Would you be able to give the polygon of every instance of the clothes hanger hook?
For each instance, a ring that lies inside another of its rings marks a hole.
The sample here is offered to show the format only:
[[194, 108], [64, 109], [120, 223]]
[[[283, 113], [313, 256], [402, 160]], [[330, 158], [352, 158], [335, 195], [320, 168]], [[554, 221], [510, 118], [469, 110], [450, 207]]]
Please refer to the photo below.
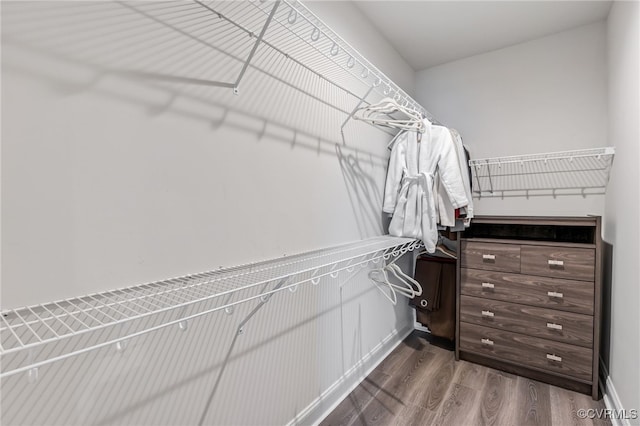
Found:
[[311, 40], [315, 42], [316, 40], [317, 42], [320, 36], [320, 31], [318, 27], [314, 27], [311, 33]]
[[334, 41], [333, 43], [330, 52], [330, 53], [332, 56], [336, 56], [339, 52], [339, 48], [337, 44]]
[[297, 18], [297, 12], [296, 10], [292, 8], [289, 13], [287, 20], [289, 24], [293, 24], [296, 22]]

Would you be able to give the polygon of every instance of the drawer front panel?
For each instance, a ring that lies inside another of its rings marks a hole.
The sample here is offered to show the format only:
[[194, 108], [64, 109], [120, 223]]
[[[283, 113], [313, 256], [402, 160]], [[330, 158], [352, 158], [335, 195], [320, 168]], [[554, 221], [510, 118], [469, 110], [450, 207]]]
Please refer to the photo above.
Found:
[[521, 248], [521, 272], [527, 274], [590, 281], [594, 281], [595, 249], [583, 248], [549, 247], [528, 246], [524, 245]]
[[592, 351], [586, 348], [543, 339], [477, 325], [461, 322], [460, 327], [460, 349], [509, 361], [522, 365], [559, 373], [580, 379], [590, 381], [592, 376]]
[[461, 302], [460, 320], [466, 322], [509, 331], [591, 348], [593, 343], [593, 320], [592, 316], [542, 308], [462, 295]]
[[520, 246], [516, 245], [493, 243], [486, 243], [466, 241], [462, 241], [461, 249], [462, 253], [461, 263], [462, 267], [496, 271], [515, 272], [520, 272]]
[[594, 293], [594, 284], [589, 282], [560, 279], [517, 274], [511, 274], [471, 269], [461, 268], [461, 294], [517, 303], [584, 314], [593, 315]]

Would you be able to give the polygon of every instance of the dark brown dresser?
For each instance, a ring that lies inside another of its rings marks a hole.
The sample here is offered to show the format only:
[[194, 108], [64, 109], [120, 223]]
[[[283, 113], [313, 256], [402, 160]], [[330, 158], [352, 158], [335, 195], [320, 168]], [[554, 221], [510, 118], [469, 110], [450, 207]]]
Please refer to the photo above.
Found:
[[601, 283], [601, 217], [515, 217], [481, 216], [473, 219], [472, 226], [462, 233], [459, 246], [457, 284], [456, 358], [478, 363], [591, 395], [594, 399], [598, 399], [598, 383]]

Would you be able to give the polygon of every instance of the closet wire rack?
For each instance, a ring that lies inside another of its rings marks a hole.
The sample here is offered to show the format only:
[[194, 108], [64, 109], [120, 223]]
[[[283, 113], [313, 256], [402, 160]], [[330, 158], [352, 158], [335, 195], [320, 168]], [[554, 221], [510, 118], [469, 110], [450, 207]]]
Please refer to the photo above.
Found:
[[[153, 1], [72, 2], [45, 7], [29, 2], [9, 2], [6, 6], [6, 21], [3, 15], [3, 39], [31, 49], [44, 51], [58, 58], [92, 66], [98, 79], [106, 75], [122, 75], [170, 85], [219, 88], [241, 96], [243, 90], [267, 91], [276, 86], [290, 89], [341, 115], [343, 128], [358, 108], [388, 96], [433, 120], [431, 114], [298, 0], [253, 1], [170, 0]], [[214, 92], [218, 100], [225, 92]]]
[[524, 155], [477, 159], [469, 161], [474, 185], [473, 192], [481, 197], [490, 196], [506, 196], [505, 193], [523, 192], [528, 195], [530, 191], [550, 191], [552, 196], [577, 192], [583, 195], [590, 193], [603, 193], [608, 183], [615, 153], [615, 147], [604, 147], [591, 149]]
[[[0, 355], [2, 359], [0, 379], [27, 371], [30, 379], [37, 378], [39, 367], [106, 346], [115, 345], [118, 350], [123, 349], [125, 340], [176, 324], [182, 331], [187, 329], [189, 320], [218, 311], [233, 314], [233, 306], [257, 299], [266, 303], [271, 296], [286, 289], [294, 293], [299, 286], [308, 283], [318, 285], [323, 277], [336, 278], [341, 271], [357, 273], [357, 268], [364, 268], [369, 264], [399, 257], [422, 246], [418, 239], [383, 236], [344, 245], [247, 265], [179, 277], [151, 283], [5, 311], [0, 316]], [[154, 316], [156, 321], [139, 321]]]

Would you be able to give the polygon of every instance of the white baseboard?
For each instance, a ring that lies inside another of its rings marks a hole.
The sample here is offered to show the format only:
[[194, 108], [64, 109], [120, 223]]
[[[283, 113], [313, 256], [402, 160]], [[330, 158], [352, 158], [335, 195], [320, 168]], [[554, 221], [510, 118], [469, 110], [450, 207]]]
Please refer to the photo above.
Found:
[[[599, 383], [599, 386], [603, 396], [603, 400], [605, 407], [613, 412], [622, 413], [624, 408], [620, 400], [610, 376], [606, 367], [600, 358], [600, 367], [601, 375]], [[611, 418], [612, 426], [633, 426], [629, 419], [621, 419]]]
[[[400, 331], [394, 330], [346, 372], [335, 382], [324, 391], [310, 404], [296, 415], [286, 426], [291, 426], [299, 424], [318, 424], [336, 408], [394, 349], [413, 331], [413, 328], [409, 327]], [[322, 407], [323, 403], [330, 399], [334, 401], [326, 407]], [[335, 392], [340, 392], [340, 396], [336, 397]], [[347, 386], [346, 382], [351, 382]], [[356, 374], [359, 376], [351, 377]]]

